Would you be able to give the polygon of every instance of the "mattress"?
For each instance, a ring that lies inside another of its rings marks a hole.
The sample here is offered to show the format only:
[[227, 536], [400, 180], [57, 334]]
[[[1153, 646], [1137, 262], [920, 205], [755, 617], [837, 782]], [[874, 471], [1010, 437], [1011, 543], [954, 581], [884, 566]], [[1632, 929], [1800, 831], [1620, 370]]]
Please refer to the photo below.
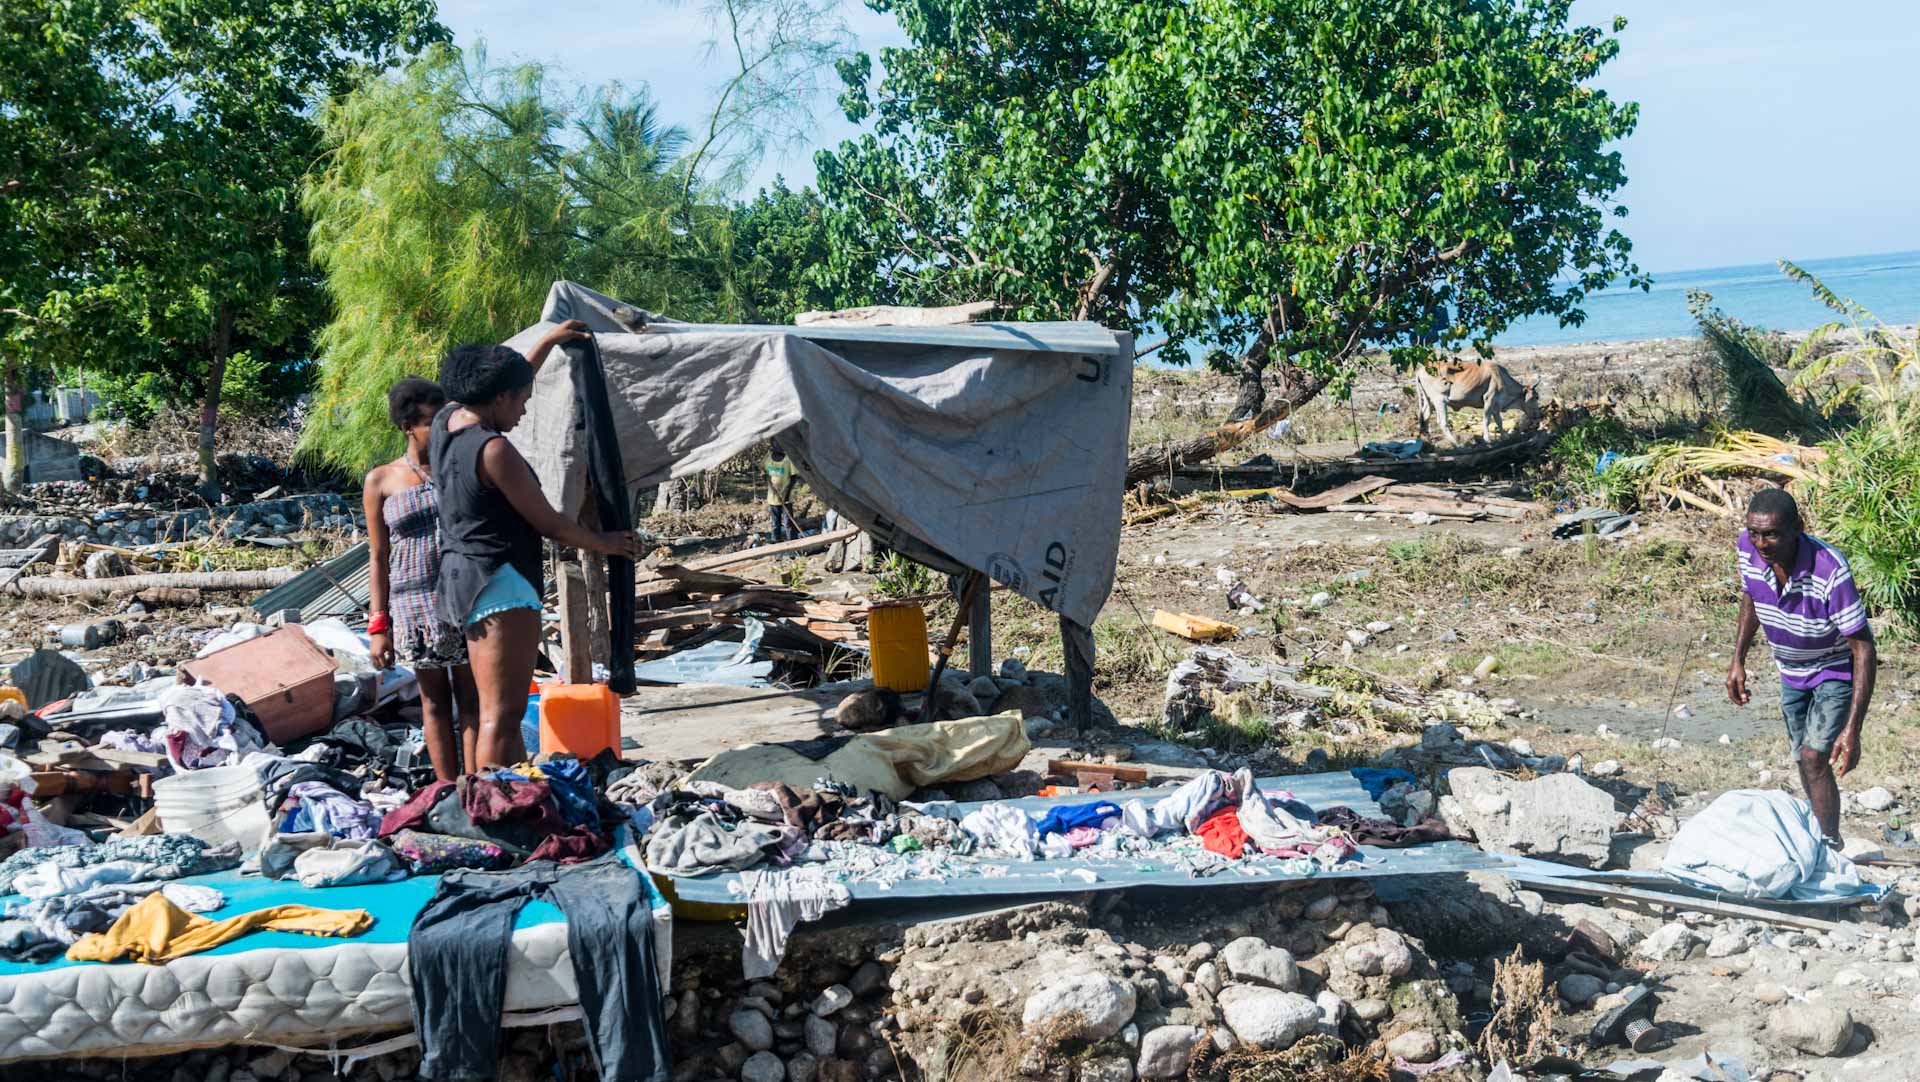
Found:
[[[365, 908], [376, 917], [373, 929], [349, 941], [270, 932], [247, 935], [220, 948], [160, 965], [51, 962], [40, 966], [0, 962], [0, 1063], [29, 1059], [116, 1055], [151, 1055], [243, 1043], [306, 1045], [332, 1043], [364, 1033], [411, 1025], [411, 985], [406, 940], [414, 917], [437, 889], [438, 876], [423, 876], [389, 884], [307, 890], [290, 881], [276, 882], [226, 872], [184, 880], [218, 888], [228, 895], [228, 906], [209, 915], [214, 919], [286, 902], [336, 908]], [[564, 916], [550, 903], [534, 901], [521, 910], [510, 944], [505, 1009], [509, 1013], [544, 1010], [577, 1002]], [[641, 875], [653, 903], [655, 944], [663, 989], [670, 986], [672, 912], [647, 876]]]

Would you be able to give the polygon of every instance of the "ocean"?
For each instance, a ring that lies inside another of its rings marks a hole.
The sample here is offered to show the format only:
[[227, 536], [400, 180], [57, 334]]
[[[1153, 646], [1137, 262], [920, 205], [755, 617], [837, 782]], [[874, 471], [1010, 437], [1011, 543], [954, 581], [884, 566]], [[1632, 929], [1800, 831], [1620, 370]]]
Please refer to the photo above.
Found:
[[[1814, 298], [1808, 287], [1787, 277], [1772, 263], [1653, 274], [1651, 291], [1613, 287], [1589, 297], [1583, 306], [1588, 318], [1581, 326], [1561, 327], [1553, 318], [1532, 318], [1516, 323], [1494, 341], [1501, 346], [1525, 346], [1622, 341], [1695, 335], [1698, 327], [1687, 311], [1686, 293], [1696, 288], [1712, 293], [1714, 305], [1742, 322], [1772, 330], [1808, 330], [1838, 317]], [[1796, 261], [1841, 296], [1859, 302], [1890, 325], [1920, 322], [1920, 250], [1876, 255]]]

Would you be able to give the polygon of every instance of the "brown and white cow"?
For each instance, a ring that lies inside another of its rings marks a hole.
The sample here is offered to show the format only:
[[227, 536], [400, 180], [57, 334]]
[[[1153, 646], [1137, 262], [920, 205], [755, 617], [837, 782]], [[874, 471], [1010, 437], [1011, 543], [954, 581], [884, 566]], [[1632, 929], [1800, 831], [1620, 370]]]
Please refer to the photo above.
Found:
[[1447, 442], [1454, 445], [1458, 442], [1449, 424], [1448, 410], [1460, 407], [1473, 407], [1483, 410], [1481, 439], [1490, 442], [1490, 429], [1497, 429], [1504, 439], [1507, 433], [1501, 414], [1510, 409], [1521, 409], [1530, 424], [1539, 422], [1540, 408], [1536, 389], [1522, 385], [1505, 367], [1490, 361], [1471, 361], [1445, 357], [1415, 371], [1420, 433], [1426, 434], [1428, 417], [1437, 414]]

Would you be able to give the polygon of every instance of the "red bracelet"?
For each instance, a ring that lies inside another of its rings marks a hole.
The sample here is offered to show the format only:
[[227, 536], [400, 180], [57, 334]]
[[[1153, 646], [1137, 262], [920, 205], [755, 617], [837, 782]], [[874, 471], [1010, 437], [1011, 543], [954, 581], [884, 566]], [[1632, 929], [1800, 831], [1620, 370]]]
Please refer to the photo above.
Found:
[[391, 627], [390, 617], [387, 612], [379, 612], [372, 614], [368, 624], [368, 634], [380, 634], [389, 632]]

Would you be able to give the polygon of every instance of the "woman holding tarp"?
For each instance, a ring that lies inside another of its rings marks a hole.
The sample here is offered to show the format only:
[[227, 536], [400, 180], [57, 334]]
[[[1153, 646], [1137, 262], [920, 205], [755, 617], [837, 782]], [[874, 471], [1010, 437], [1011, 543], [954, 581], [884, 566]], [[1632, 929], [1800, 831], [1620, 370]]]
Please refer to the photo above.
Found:
[[639, 556], [641, 543], [636, 532], [594, 532], [561, 515], [548, 503], [529, 464], [504, 436], [523, 418], [538, 368], [556, 345], [588, 335], [584, 323], [569, 320], [547, 331], [525, 357], [507, 346], [467, 345], [448, 352], [439, 379], [451, 401], [435, 418], [430, 441], [432, 472], [439, 490], [443, 556], [440, 593], [441, 615], [465, 631], [472, 672], [481, 698], [477, 768], [512, 765], [526, 758], [519, 727], [541, 637], [542, 536], [571, 547], [613, 556]]

